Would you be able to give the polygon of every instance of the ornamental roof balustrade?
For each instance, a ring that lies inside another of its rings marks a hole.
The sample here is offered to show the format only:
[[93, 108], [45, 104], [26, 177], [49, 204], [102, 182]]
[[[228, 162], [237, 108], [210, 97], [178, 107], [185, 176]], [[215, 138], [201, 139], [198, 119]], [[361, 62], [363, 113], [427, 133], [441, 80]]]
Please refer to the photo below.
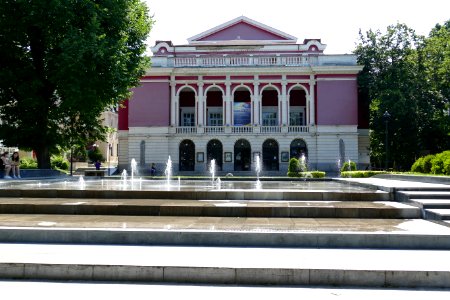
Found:
[[288, 67], [293, 66], [307, 67], [308, 66], [356, 66], [356, 56], [344, 54], [345, 55], [306, 55], [278, 56], [280, 55], [266, 56], [243, 55], [237, 56], [192, 56], [160, 57], [152, 57], [152, 67], [166, 67], [179, 68], [202, 67], [208, 68], [215, 67], [249, 67], [286, 66]]

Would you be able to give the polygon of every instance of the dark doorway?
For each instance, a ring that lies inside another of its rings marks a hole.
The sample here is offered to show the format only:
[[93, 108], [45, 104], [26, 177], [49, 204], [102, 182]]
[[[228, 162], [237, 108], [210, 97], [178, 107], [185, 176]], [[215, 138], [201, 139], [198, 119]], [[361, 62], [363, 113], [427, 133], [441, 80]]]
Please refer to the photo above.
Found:
[[299, 159], [304, 153], [306, 159], [307, 157], [308, 159], [308, 151], [307, 146], [304, 140], [300, 139], [295, 139], [291, 142], [290, 149], [290, 158], [295, 158]]
[[247, 140], [243, 139], [240, 139], [235, 143], [234, 148], [234, 170], [237, 171], [250, 171], [251, 169], [251, 148], [250, 144]]
[[279, 169], [279, 149], [277, 141], [273, 139], [269, 139], [264, 142], [262, 147], [263, 157], [263, 170], [266, 171], [278, 171]]
[[221, 171], [222, 169], [222, 164], [223, 158], [222, 160], [223, 154], [223, 148], [222, 144], [219, 140], [216, 139], [210, 140], [207, 145], [207, 163], [210, 164], [211, 160], [215, 159], [217, 170]]
[[179, 150], [179, 170], [182, 171], [194, 171], [195, 169], [195, 144], [190, 140], [184, 140], [180, 143]]

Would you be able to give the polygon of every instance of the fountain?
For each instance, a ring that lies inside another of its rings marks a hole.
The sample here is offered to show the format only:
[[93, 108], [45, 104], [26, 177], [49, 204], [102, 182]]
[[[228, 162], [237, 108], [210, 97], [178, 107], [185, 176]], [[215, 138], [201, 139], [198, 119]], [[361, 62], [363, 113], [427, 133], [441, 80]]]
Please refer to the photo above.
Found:
[[164, 173], [166, 177], [166, 187], [169, 188], [170, 188], [170, 182], [172, 174], [172, 161], [170, 155], [169, 156], [166, 164], [166, 168], [164, 172]]
[[217, 189], [220, 190], [221, 190], [221, 180], [219, 176], [216, 181], [217, 183]]
[[255, 160], [255, 171], [257, 179], [256, 184], [256, 189], [261, 189], [261, 183], [259, 177], [260, 179], [261, 165], [260, 156], [258, 155], [256, 155]]
[[299, 168], [301, 172], [306, 172], [307, 170], [306, 158], [304, 154], [302, 154], [299, 161]]
[[123, 187], [125, 187], [127, 182], [127, 171], [124, 169], [121, 174], [121, 182]]
[[84, 189], [85, 187], [85, 181], [83, 176], [80, 176], [78, 181], [79, 187], [80, 189]]
[[257, 180], [258, 182], [259, 180], [261, 169], [261, 163], [259, 155], [256, 155], [255, 169]]
[[137, 163], [135, 159], [133, 158], [131, 161], [130, 166], [131, 164], [131, 181], [134, 181], [134, 175], [137, 175]]
[[209, 173], [210, 171], [211, 176], [211, 180], [213, 185], [214, 185], [215, 175], [216, 164], [216, 160], [214, 159], [213, 158], [210, 162]]
[[341, 164], [341, 160], [339, 159], [337, 159], [337, 165], [338, 177], [341, 177], [341, 166], [342, 168]]

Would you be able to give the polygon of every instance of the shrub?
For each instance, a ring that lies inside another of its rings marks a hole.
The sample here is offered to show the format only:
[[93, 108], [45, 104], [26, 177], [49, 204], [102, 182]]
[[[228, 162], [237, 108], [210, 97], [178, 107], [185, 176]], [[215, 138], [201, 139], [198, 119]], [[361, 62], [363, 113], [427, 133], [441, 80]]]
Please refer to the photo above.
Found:
[[300, 177], [300, 176], [299, 172], [289, 172], [288, 170], [287, 176], [290, 177]]
[[356, 169], [356, 163], [352, 161], [348, 160], [350, 161], [345, 161], [342, 167], [341, 168], [341, 172], [350, 171], [356, 171], [357, 167]]
[[384, 171], [374, 171], [368, 170], [370, 171], [347, 171], [341, 172], [341, 177], [346, 178], [366, 178], [371, 177], [375, 175], [382, 174], [387, 174], [390, 172]]
[[431, 173], [436, 174], [441, 174], [450, 175], [450, 171], [448, 174], [446, 170], [446, 165], [450, 164], [450, 162], [447, 162], [447, 160], [450, 160], [450, 151], [444, 151], [444, 152], [436, 154], [432, 160], [431, 161], [432, 166], [431, 167]]
[[324, 178], [326, 174], [326, 172], [320, 171], [310, 171], [309, 173], [311, 174], [313, 178]]
[[37, 161], [32, 158], [28, 157], [25, 157], [20, 159], [20, 168], [23, 169], [37, 169], [38, 167]]
[[432, 161], [435, 157], [435, 155], [428, 155], [424, 157], [421, 157], [415, 161], [411, 168], [412, 173], [413, 172], [426, 173], [431, 173], [432, 163]]
[[88, 151], [88, 156], [90, 161], [95, 162], [98, 160], [99, 161], [104, 161], [103, 155], [102, 154], [98, 148], [94, 148], [94, 149]]
[[297, 158], [291, 158], [289, 161], [288, 170], [288, 176], [291, 177], [295, 177], [297, 176], [293, 176], [289, 175], [289, 173], [297, 173], [299, 170], [299, 162]]
[[54, 169], [68, 170], [69, 168], [69, 161], [64, 158], [63, 156], [59, 155], [53, 155], [51, 158], [51, 168]]
[[310, 178], [324, 178], [326, 174], [325, 172], [319, 171], [309, 171], [307, 172], [288, 172], [288, 177], [293, 177]]

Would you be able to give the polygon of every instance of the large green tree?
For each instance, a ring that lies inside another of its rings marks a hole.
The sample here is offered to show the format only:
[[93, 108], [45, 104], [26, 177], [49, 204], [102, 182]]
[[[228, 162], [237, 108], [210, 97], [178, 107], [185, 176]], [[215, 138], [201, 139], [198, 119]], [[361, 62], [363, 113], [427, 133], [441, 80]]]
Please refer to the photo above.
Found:
[[50, 168], [50, 155], [58, 147], [66, 148], [90, 140], [94, 140], [104, 137], [105, 130], [99, 119], [101, 112], [109, 108], [115, 107], [122, 101], [130, 96], [130, 88], [137, 86], [141, 77], [149, 65], [149, 58], [144, 56], [145, 42], [153, 22], [149, 16], [147, 7], [139, 0], [1, 0], [0, 6], [0, 138], [6, 145], [13, 145], [35, 150], [40, 168]]
[[386, 158], [386, 145], [385, 141], [386, 131], [386, 124], [383, 115], [387, 110], [391, 116], [388, 122], [388, 151], [389, 165], [402, 169], [408, 169], [417, 156], [426, 151], [436, 152], [448, 146], [446, 127], [448, 122], [448, 112], [445, 108], [445, 102], [439, 91], [445, 88], [445, 83], [438, 86], [429, 82], [437, 79], [442, 80], [442, 74], [434, 74], [436, 78], [432, 79], [432, 66], [436, 63], [430, 61], [430, 52], [432, 47], [428, 47], [429, 39], [416, 35], [412, 29], [403, 24], [397, 24], [388, 27], [385, 33], [369, 30], [364, 34], [360, 32], [360, 40], [355, 51], [358, 57], [358, 63], [364, 66], [358, 78], [360, 93], [370, 105], [370, 144], [372, 161], [382, 167]]

